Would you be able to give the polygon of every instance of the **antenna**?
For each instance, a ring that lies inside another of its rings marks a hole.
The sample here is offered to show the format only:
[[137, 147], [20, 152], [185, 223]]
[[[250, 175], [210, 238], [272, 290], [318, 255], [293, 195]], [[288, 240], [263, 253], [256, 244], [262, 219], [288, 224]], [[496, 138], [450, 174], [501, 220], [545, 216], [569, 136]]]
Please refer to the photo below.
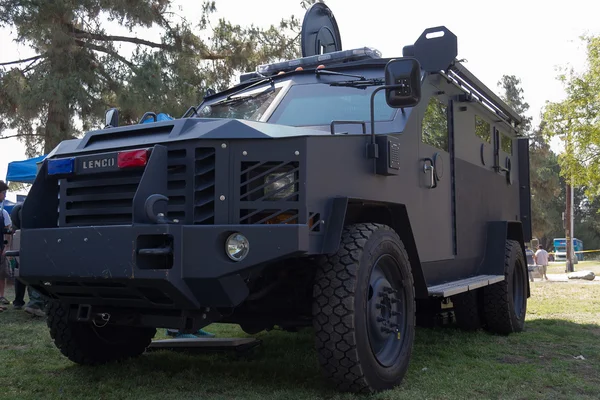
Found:
[[338, 26], [331, 10], [323, 2], [317, 2], [308, 9], [303, 19], [301, 35], [301, 43], [302, 57], [305, 57], [324, 54], [342, 50], [341, 38]]

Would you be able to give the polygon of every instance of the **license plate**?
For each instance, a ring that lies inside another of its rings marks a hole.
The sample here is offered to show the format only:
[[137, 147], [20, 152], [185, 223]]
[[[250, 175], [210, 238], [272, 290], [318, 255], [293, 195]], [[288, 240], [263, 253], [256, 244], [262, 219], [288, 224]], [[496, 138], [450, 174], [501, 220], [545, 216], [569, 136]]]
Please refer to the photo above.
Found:
[[117, 160], [117, 153], [103, 153], [105, 154], [100, 154], [81, 157], [76, 157], [76, 174], [87, 174], [111, 172], [119, 170]]

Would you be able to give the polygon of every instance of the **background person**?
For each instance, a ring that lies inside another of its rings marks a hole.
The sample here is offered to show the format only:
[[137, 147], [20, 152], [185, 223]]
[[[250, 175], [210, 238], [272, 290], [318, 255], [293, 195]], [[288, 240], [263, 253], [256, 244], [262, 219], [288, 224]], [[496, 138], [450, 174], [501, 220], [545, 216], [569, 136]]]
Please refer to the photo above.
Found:
[[[45, 301], [41, 294], [25, 284], [18, 279], [19, 271], [19, 257], [14, 257], [13, 261], [15, 265], [14, 271], [15, 279], [15, 299], [12, 306], [16, 309], [20, 309], [25, 306], [24, 311], [35, 316], [44, 317]], [[18, 204], [12, 209], [11, 216], [14, 232], [12, 250], [18, 250], [20, 243], [21, 213], [22, 204]], [[26, 287], [29, 297], [29, 302], [25, 305], [24, 298]]]
[[[26, 289], [27, 286], [18, 279], [18, 258], [12, 258], [14, 280], [15, 298], [13, 301], [13, 308], [17, 310], [22, 309], [25, 304], [24, 298]], [[14, 234], [13, 236], [12, 249], [17, 250], [19, 246], [20, 238], [20, 233], [15, 231], [21, 230], [21, 225], [20, 221], [22, 204], [17, 204], [11, 212], [10, 216], [12, 221]]]
[[537, 250], [535, 254], [535, 257], [536, 265], [541, 266], [542, 280], [544, 279], [548, 280], [548, 278], [546, 274], [547, 273], [547, 269], [549, 257], [548, 251], [544, 250], [542, 245], [539, 245]]
[[[0, 228], [2, 231], [0, 235], [0, 307], [11, 303], [4, 297], [6, 282], [11, 276], [8, 262], [5, 256], [5, 253], [9, 247], [11, 238], [10, 232], [12, 223], [10, 216], [6, 210], [2, 206], [2, 210], [0, 213]], [[4, 202], [8, 188], [8, 186], [4, 181], [0, 180], [0, 205]], [[6, 309], [6, 307], [2, 307], [2, 311]]]

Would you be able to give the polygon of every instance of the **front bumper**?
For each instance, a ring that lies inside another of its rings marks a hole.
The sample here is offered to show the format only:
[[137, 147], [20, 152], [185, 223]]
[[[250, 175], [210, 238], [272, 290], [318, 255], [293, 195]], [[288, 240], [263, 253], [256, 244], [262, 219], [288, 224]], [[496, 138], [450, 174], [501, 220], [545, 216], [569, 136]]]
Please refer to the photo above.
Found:
[[[25, 229], [21, 233], [20, 264], [20, 279], [50, 297], [68, 303], [123, 307], [177, 309], [197, 309], [201, 307], [233, 307], [242, 303], [249, 293], [243, 273], [256, 267], [307, 252], [309, 247], [309, 233], [307, 225], [220, 225], [208, 226], [165, 225], [142, 225]], [[250, 245], [248, 256], [240, 262], [230, 261], [225, 252], [225, 239], [233, 232], [240, 232], [248, 238]], [[139, 249], [164, 246], [165, 242], [173, 249], [169, 255], [141, 255]]]

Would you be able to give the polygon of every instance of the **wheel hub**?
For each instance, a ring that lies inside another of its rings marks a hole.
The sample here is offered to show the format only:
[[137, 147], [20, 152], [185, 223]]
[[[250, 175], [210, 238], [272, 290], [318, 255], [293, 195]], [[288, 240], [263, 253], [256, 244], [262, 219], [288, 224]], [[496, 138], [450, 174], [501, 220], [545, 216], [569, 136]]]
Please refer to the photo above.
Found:
[[404, 319], [404, 302], [400, 299], [404, 299], [404, 293], [400, 282], [392, 280], [395, 284], [393, 286], [385, 271], [386, 267], [393, 268], [388, 261], [388, 265], [379, 266], [377, 262], [371, 274], [369, 290], [369, 297], [367, 309], [368, 316], [367, 323], [371, 348], [379, 363], [385, 366], [393, 365], [394, 359], [398, 356], [402, 346], [405, 326]]

